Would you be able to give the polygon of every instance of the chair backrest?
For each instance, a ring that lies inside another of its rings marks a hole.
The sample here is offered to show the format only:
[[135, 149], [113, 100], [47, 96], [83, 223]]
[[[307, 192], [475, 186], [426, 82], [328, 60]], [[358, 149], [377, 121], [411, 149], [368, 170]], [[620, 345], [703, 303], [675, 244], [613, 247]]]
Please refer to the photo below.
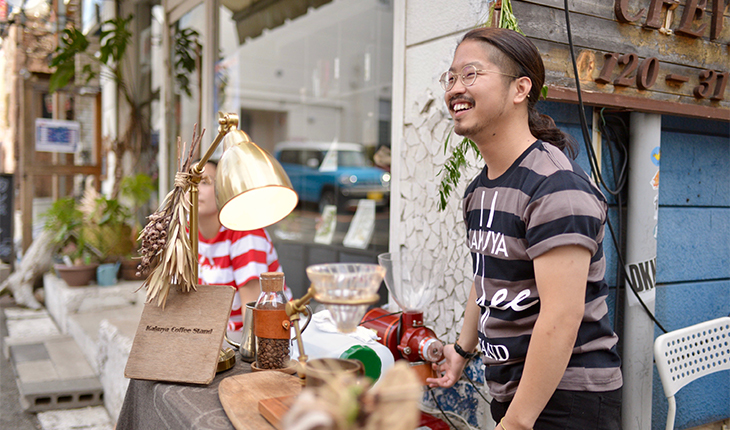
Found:
[[730, 317], [723, 317], [670, 332], [657, 337], [654, 344], [654, 355], [657, 368], [667, 398], [674, 396], [682, 387], [691, 382], [706, 375], [722, 370], [730, 369]]

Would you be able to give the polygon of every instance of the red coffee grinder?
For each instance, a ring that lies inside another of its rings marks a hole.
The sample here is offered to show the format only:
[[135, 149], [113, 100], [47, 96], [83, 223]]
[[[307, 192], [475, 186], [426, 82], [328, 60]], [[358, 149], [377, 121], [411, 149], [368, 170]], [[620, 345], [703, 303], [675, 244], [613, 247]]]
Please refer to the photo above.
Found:
[[368, 311], [362, 319], [360, 325], [376, 331], [382, 344], [389, 348], [395, 360], [403, 359], [409, 361], [412, 367], [418, 374], [424, 384], [426, 378], [432, 376], [432, 363], [440, 361], [443, 357], [443, 344], [432, 330], [424, 325], [423, 311], [433, 300], [435, 294], [436, 286], [442, 277], [445, 264], [443, 260], [426, 257], [405, 251], [391, 253], [379, 254], [378, 263], [386, 269], [385, 284], [391, 297], [402, 310], [402, 312], [391, 312], [382, 308], [374, 308]]

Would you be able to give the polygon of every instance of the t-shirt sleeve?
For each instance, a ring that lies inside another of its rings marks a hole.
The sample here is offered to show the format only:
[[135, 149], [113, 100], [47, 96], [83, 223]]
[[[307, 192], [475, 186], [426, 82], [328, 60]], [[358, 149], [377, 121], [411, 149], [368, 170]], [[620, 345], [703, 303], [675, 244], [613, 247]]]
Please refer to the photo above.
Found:
[[526, 209], [524, 217], [525, 224], [528, 256], [533, 259], [552, 249], [562, 246], [577, 245], [587, 248], [593, 255], [598, 250], [599, 244], [603, 239], [603, 228], [606, 217], [607, 205], [604, 197], [590, 182], [570, 171], [560, 171], [542, 180]]

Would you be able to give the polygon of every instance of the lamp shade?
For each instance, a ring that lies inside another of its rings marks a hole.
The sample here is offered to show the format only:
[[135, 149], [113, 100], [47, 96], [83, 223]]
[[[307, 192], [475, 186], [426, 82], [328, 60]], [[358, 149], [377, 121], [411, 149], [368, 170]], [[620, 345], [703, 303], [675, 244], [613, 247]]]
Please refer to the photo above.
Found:
[[297, 205], [298, 198], [287, 175], [277, 160], [267, 152], [251, 141], [248, 135], [241, 130], [235, 129], [227, 133], [223, 141], [223, 154], [218, 163], [216, 175], [216, 200], [219, 211], [219, 219], [222, 225], [233, 230], [252, 230], [265, 227], [279, 221], [288, 215]]

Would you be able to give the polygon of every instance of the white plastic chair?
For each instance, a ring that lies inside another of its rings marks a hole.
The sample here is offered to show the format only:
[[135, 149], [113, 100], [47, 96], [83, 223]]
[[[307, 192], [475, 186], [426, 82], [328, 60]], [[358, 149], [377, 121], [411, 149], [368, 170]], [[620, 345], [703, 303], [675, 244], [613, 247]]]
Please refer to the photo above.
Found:
[[730, 369], [730, 317], [723, 317], [670, 332], [657, 337], [654, 344], [654, 355], [657, 368], [668, 402], [668, 408], [666, 430], [673, 430], [676, 412], [675, 394], [683, 387], [694, 380], [718, 371]]

